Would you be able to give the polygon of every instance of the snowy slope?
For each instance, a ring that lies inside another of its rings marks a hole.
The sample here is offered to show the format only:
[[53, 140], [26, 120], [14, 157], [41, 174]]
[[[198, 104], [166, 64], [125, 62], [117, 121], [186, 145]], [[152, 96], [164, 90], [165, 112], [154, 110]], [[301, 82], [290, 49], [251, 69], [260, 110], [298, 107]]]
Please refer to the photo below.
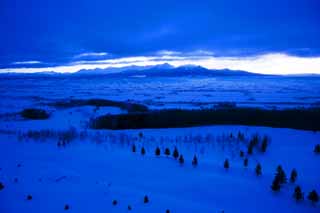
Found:
[[[288, 175], [292, 168], [296, 168], [298, 172], [298, 182], [305, 194], [315, 188], [319, 193], [320, 185], [320, 174], [319, 169], [320, 157], [313, 154], [313, 146], [320, 141], [320, 133], [285, 129], [278, 129], [259, 127], [229, 126], [213, 126], [181, 129], [141, 130], [90, 132], [94, 135], [98, 134], [105, 139], [97, 141], [90, 137], [82, 140], [77, 139], [69, 144], [64, 148], [57, 147], [57, 139], [49, 139], [42, 142], [29, 139], [18, 141], [16, 135], [9, 135], [1, 134], [0, 147], [0, 181], [4, 183], [5, 187], [0, 193], [1, 204], [0, 208], [1, 212], [9, 213], [24, 212], [65, 212], [64, 205], [69, 204], [71, 212], [128, 212], [127, 206], [132, 205], [132, 212], [164, 212], [169, 209], [173, 212], [227, 212], [319, 212], [319, 205], [312, 205], [308, 200], [298, 203], [293, 200], [292, 195], [295, 184], [286, 184], [279, 193], [272, 192], [270, 188], [277, 164], [281, 164]], [[243, 131], [247, 137], [257, 132], [268, 135], [273, 139], [266, 154], [262, 154], [257, 152], [249, 158], [249, 166], [246, 170], [243, 166], [243, 160], [238, 154], [241, 145], [236, 145], [226, 139], [232, 132], [235, 136], [238, 131]], [[185, 157], [185, 163], [182, 167], [173, 157], [164, 157], [163, 152], [167, 146], [172, 150], [175, 145]], [[258, 161], [262, 166], [262, 176], [257, 178], [253, 169]], [[191, 166], [191, 160], [194, 153], [198, 156], [199, 164], [196, 168]], [[222, 168], [225, 157], [230, 159], [230, 167], [229, 172]], [[161, 148], [162, 156], [156, 157], [154, 152], [156, 145]], [[131, 146], [134, 142], [137, 147], [137, 153], [131, 153]], [[151, 203], [143, 204], [143, 198], [147, 194]], [[142, 156], [139, 151], [143, 145], [146, 149], [146, 155]], [[28, 193], [34, 198], [30, 201], [26, 200]], [[112, 206], [113, 199], [118, 200], [118, 205]], [[143, 132], [143, 137], [139, 138], [139, 131]], [[13, 181], [17, 178], [18, 182]]]

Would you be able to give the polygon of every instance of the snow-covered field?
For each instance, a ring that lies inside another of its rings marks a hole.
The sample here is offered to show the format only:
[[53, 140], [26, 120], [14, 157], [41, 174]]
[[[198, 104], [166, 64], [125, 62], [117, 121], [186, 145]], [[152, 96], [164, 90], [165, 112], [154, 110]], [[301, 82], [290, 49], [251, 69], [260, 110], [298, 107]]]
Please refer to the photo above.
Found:
[[95, 77], [57, 77], [34, 76], [18, 78], [0, 76], [0, 111], [5, 112], [15, 110], [19, 111], [23, 108], [35, 105], [40, 105], [49, 100], [68, 98], [100, 98], [123, 101], [130, 100], [145, 104], [152, 108], [193, 108], [210, 107], [215, 104], [221, 102], [235, 102], [240, 106], [256, 106], [269, 108], [278, 107], [277, 108], [317, 105], [319, 106], [320, 100], [320, 77], [288, 77], [260, 76], [218, 77], [214, 78], [196, 77], [164, 78], [110, 78], [101, 76]]
[[[306, 197], [311, 190], [320, 191], [320, 156], [313, 153], [314, 146], [320, 143], [320, 132], [261, 127], [235, 126], [209, 126], [188, 128], [128, 130], [116, 131], [107, 130], [103, 131], [91, 130], [87, 128], [87, 123], [90, 118], [108, 113], [112, 114], [127, 113], [116, 107], [97, 107], [87, 106], [60, 109], [43, 104], [51, 101], [68, 98], [104, 98], [114, 100], [133, 100], [147, 105], [152, 108], [186, 107], [196, 108], [209, 106], [217, 102], [232, 101], [240, 105], [271, 107], [286, 107], [309, 106], [320, 101], [320, 78], [308, 78], [240, 77], [207, 79], [203, 78], [157, 79], [111, 79], [95, 78], [91, 79], [49, 78], [12, 78], [0, 79], [0, 182], [5, 186], [0, 192], [0, 213], [43, 212], [131, 212], [164, 212], [168, 209], [171, 213], [188, 212], [193, 213], [226, 212], [294, 212], [319, 212], [320, 205], [311, 203]], [[298, 172], [297, 182], [284, 184], [279, 192], [273, 192], [270, 187], [278, 165], [282, 165], [288, 177], [294, 167]], [[249, 141], [255, 133], [262, 137], [267, 136], [271, 139], [265, 154], [256, 149], [252, 155], [238, 156], [241, 150], [246, 153]], [[25, 120], [15, 113], [27, 107], [38, 107], [47, 109], [51, 116], [46, 120]], [[305, 196], [305, 200], [297, 203], [292, 196], [296, 185], [300, 185]], [[186, 161], [182, 165], [171, 156], [175, 146]], [[262, 167], [262, 176], [256, 176], [255, 168], [258, 162]], [[198, 164], [195, 168], [191, 163], [194, 154], [198, 159]], [[223, 168], [225, 159], [229, 159], [230, 166], [227, 170]], [[244, 168], [243, 161], [246, 156], [249, 161], [248, 167]], [[239, 132], [244, 134], [245, 140], [239, 140], [237, 136]], [[155, 155], [156, 146], [162, 151], [160, 156]], [[170, 157], [164, 154], [166, 148], [170, 149]], [[141, 147], [146, 150], [146, 155], [141, 155]], [[145, 194], [149, 199], [149, 203], [144, 203]], [[136, 145], [136, 153], [132, 152], [132, 145]], [[113, 205], [113, 200], [117, 200], [117, 205]], [[32, 196], [31, 200], [26, 199], [28, 195]], [[68, 210], [64, 209], [66, 205], [70, 206]], [[129, 205], [133, 210], [128, 210]]]
[[[126, 212], [129, 204], [134, 212], [165, 212], [167, 208], [172, 212], [239, 212], [319, 212], [319, 205], [313, 205], [307, 200], [299, 203], [295, 202], [292, 196], [295, 185], [300, 185], [305, 194], [314, 189], [319, 191], [320, 185], [320, 175], [319, 168], [320, 158], [313, 153], [313, 147], [320, 139], [319, 133], [286, 129], [278, 129], [259, 127], [229, 126], [213, 126], [181, 129], [106, 131], [99, 134], [95, 132], [92, 137], [88, 136], [84, 139], [77, 139], [63, 147], [57, 147], [57, 138], [35, 141], [29, 138], [19, 139], [14, 135], [1, 135], [0, 150], [0, 179], [6, 187], [0, 192], [1, 212], [63, 212], [66, 204], [70, 206], [70, 212]], [[239, 150], [244, 149], [244, 144], [234, 139], [230, 139], [230, 132], [235, 136], [239, 130], [248, 137], [257, 132], [261, 134], [270, 136], [272, 140], [266, 153], [255, 152], [249, 159], [248, 169], [243, 166], [243, 159], [239, 155]], [[298, 172], [298, 178], [295, 184], [287, 183], [278, 193], [272, 192], [270, 187], [275, 173], [276, 166], [281, 164], [288, 176], [294, 167]], [[172, 151], [175, 145], [186, 160], [184, 165], [180, 165], [173, 157], [165, 157], [164, 150], [167, 146]], [[254, 168], [259, 161], [262, 166], [262, 174], [259, 178], [255, 175]], [[197, 167], [191, 166], [191, 161], [194, 154], [198, 157], [199, 163]], [[231, 163], [228, 171], [223, 168], [223, 163], [227, 157]], [[161, 150], [161, 157], [155, 156], [154, 150], [158, 145]], [[143, 199], [146, 194], [151, 202], [144, 204]], [[143, 157], [140, 153], [141, 147], [145, 147], [146, 153]], [[137, 152], [133, 153], [131, 149], [132, 144], [136, 144]], [[112, 205], [113, 199], [119, 201], [116, 206]], [[26, 200], [28, 194], [32, 195], [32, 200]], [[143, 137], [139, 137], [139, 132], [143, 132]]]

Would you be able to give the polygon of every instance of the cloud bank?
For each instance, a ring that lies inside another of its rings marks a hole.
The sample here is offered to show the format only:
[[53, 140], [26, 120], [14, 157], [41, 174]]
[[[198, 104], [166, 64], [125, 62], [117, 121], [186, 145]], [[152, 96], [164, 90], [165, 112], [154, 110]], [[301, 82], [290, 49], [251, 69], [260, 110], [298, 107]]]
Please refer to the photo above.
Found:
[[[161, 51], [157, 51], [155, 54], [147, 56], [140, 56], [124, 57], [99, 60], [80, 60], [71, 62], [65, 65], [49, 67], [33, 68], [29, 67], [13, 68], [8, 68], [0, 69], [0, 73], [14, 72], [23, 73], [47, 72], [52, 71], [62, 73], [73, 73], [83, 69], [94, 69], [98, 68], [103, 69], [112, 67], [141, 66], [159, 65], [160, 64], [167, 63], [176, 67], [186, 65], [198, 65], [210, 69], [221, 69], [242, 70], [254, 73], [271, 74], [281, 75], [290, 74], [320, 74], [320, 57], [305, 57], [293, 56], [281, 53], [273, 53], [244, 57], [218, 57], [213, 55], [213, 52], [201, 50], [187, 53], [183, 53], [174, 51], [163, 50]], [[20, 63], [26, 65], [32, 61]], [[107, 55], [102, 53], [97, 53], [97, 55]]]

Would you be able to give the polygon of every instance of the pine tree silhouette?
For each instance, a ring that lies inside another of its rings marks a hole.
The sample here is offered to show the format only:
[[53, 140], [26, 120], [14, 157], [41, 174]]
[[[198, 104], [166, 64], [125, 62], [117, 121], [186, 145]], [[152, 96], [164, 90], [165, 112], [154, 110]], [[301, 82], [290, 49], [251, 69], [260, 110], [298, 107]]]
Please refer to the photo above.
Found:
[[293, 196], [296, 201], [300, 201], [304, 199], [304, 196], [301, 190], [300, 186], [296, 186], [294, 190]]
[[248, 165], [248, 158], [245, 158], [244, 161], [244, 166], [247, 167]]
[[279, 191], [281, 187], [280, 181], [278, 177], [276, 175], [272, 183], [271, 188], [273, 191]]
[[241, 158], [244, 157], [244, 153], [241, 149], [240, 151], [240, 156]]
[[192, 161], [192, 164], [194, 167], [198, 165], [198, 160], [195, 154]]
[[113, 206], [117, 205], [118, 201], [117, 203], [117, 200], [113, 200], [112, 203], [112, 205], [115, 205]]
[[252, 153], [253, 155], [253, 146], [249, 145], [248, 147], [247, 154], [251, 155]]
[[319, 201], [319, 197], [316, 191], [314, 190], [310, 192], [308, 196], [308, 199], [313, 203], [317, 203]]
[[317, 144], [314, 149], [314, 151], [316, 154], [320, 154], [320, 144]]
[[290, 176], [290, 181], [291, 183], [295, 183], [295, 182], [297, 178], [297, 174], [298, 176], [296, 169], [293, 169]]
[[136, 152], [136, 147], [134, 143], [132, 146], [132, 152], [136, 153], [134, 152]]
[[224, 163], [224, 167], [225, 169], [229, 169], [230, 166], [229, 163], [228, 159], [225, 159]]
[[158, 156], [160, 156], [160, 152], [161, 152], [159, 147], [157, 147], [155, 151], [155, 155]]
[[262, 174], [262, 168], [260, 163], [259, 162], [256, 166], [255, 171], [256, 175], [259, 176]]
[[145, 155], [146, 152], [144, 147], [142, 147], [141, 150], [141, 154], [144, 155]]
[[179, 163], [182, 164], [184, 164], [184, 159], [183, 155], [180, 155], [179, 159]]
[[0, 183], [0, 191], [4, 189], [5, 187], [3, 183], [1, 181]]
[[277, 168], [276, 178], [277, 176], [278, 180], [279, 178], [280, 184], [284, 184], [287, 183], [287, 178], [285, 173], [280, 164]]
[[269, 139], [268, 138], [267, 136], [264, 136], [262, 141], [261, 148], [261, 152], [264, 152], [262, 153], [266, 152], [268, 144]]
[[69, 210], [70, 208], [70, 207], [67, 203], [64, 207], [64, 210]]
[[170, 150], [171, 149], [167, 148], [165, 150], [165, 155], [169, 156], [170, 154]]
[[147, 195], [145, 195], [144, 198], [144, 203], [149, 203], [149, 199]]
[[179, 153], [176, 147], [175, 147], [173, 152], [173, 156], [176, 160], [179, 156]]

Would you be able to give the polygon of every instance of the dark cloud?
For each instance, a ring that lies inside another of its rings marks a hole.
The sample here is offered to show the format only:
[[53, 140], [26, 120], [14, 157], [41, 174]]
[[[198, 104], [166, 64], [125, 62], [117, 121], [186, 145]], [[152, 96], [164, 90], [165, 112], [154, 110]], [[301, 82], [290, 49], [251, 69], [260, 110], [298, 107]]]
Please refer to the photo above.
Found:
[[88, 52], [109, 52], [115, 57], [122, 57], [132, 55], [143, 55], [162, 50], [189, 51], [200, 49], [210, 50], [221, 56], [230, 55], [251, 55], [269, 52], [283, 52], [303, 56], [320, 55], [320, 0], [305, 0], [251, 1], [247, 0], [231, 1], [216, 0], [198, 1], [179, 1], [165, 0], [157, 1], [143, 0], [139, 1], [125, 0], [110, 1], [100, 0], [67, 0], [54, 0], [50, 1], [36, 0], [1, 0], [0, 5], [0, 67], [6, 67], [16, 61], [40, 61], [53, 64], [61, 64], [70, 62], [75, 55]]

